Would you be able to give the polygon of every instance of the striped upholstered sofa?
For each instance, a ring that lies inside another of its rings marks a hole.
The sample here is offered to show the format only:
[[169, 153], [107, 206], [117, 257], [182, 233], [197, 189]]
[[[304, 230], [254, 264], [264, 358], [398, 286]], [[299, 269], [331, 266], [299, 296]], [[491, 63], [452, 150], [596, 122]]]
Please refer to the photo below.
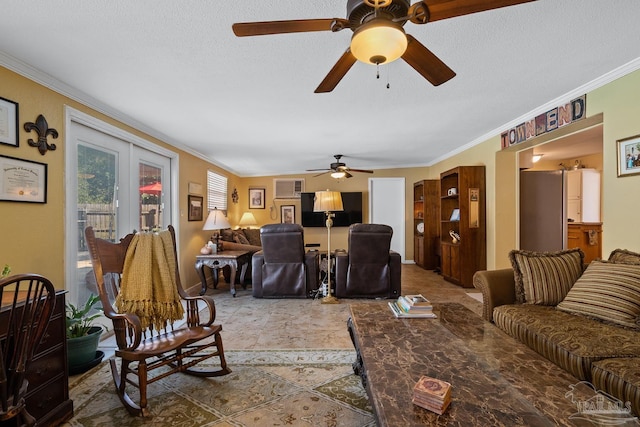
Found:
[[509, 255], [513, 268], [476, 272], [473, 285], [483, 293], [483, 316], [509, 335], [521, 341], [537, 352], [572, 374], [579, 380], [591, 382], [594, 387], [630, 404], [636, 415], [640, 415], [640, 254], [620, 249], [613, 251], [607, 261], [596, 260], [583, 268], [583, 253], [578, 249], [548, 253], [539, 253], [524, 251], [512, 251]]

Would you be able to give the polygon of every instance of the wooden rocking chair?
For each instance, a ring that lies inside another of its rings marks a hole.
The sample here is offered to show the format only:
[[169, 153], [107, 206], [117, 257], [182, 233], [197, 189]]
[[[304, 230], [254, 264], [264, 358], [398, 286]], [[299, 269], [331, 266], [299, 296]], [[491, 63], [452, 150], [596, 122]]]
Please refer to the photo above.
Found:
[[[110, 361], [111, 369], [118, 396], [131, 415], [144, 416], [151, 415], [147, 406], [147, 385], [177, 372], [206, 377], [226, 375], [232, 371], [226, 365], [220, 333], [223, 326], [213, 324], [216, 315], [215, 304], [210, 296], [188, 296], [182, 287], [177, 266], [175, 273], [175, 281], [179, 295], [186, 304], [186, 324], [175, 328], [173, 324], [158, 331], [151, 327], [143, 330], [139, 317], [131, 313], [117, 313], [114, 302], [120, 290], [120, 281], [123, 271], [125, 256], [134, 235], [129, 234], [116, 243], [96, 238], [92, 227], [88, 227], [85, 231], [87, 245], [89, 249], [98, 290], [105, 316], [112, 320], [117, 346], [115, 356], [121, 358], [121, 366], [119, 370], [114, 357]], [[212, 357], [219, 357], [220, 369], [210, 370], [193, 368], [197, 363]], [[139, 404], [135, 403], [126, 391], [127, 383], [139, 389]], [[204, 303], [204, 307], [208, 310], [208, 320], [201, 323], [198, 302]], [[173, 247], [173, 253], [176, 254], [175, 231], [173, 227], [169, 226]], [[150, 371], [165, 367], [156, 376], [147, 376]]]

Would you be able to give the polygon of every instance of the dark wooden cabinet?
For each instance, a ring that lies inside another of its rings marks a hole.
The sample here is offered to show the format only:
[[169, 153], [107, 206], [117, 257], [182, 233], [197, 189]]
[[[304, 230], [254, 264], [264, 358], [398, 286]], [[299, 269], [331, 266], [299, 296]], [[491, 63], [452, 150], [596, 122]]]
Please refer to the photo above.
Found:
[[440, 189], [438, 180], [424, 180], [414, 183], [413, 205], [414, 247], [414, 259], [416, 264], [426, 269], [435, 269], [439, 267], [440, 263], [438, 251], [440, 226], [439, 217]]
[[[36, 418], [38, 426], [56, 426], [73, 416], [73, 404], [69, 397], [66, 346], [65, 301], [65, 291], [57, 291], [54, 310], [50, 321], [40, 344], [28, 369], [27, 376], [29, 383], [28, 391], [26, 397], [26, 407], [30, 414]], [[0, 310], [0, 323], [7, 321], [8, 312]], [[5, 337], [0, 336], [0, 340]]]
[[486, 243], [485, 170], [484, 166], [460, 166], [444, 172], [440, 176], [440, 235], [442, 274], [446, 280], [464, 287], [473, 287], [473, 275], [476, 271], [486, 269]]
[[602, 223], [568, 223], [567, 242], [567, 249], [579, 248], [585, 253], [584, 263], [587, 264], [596, 259], [600, 259], [602, 256]]

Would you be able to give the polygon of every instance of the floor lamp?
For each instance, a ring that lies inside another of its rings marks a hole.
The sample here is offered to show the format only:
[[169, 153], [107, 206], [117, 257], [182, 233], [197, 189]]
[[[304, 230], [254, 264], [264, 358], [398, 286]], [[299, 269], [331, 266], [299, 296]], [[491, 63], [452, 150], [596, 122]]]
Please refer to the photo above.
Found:
[[343, 206], [341, 194], [340, 192], [327, 190], [325, 191], [319, 191], [315, 192], [314, 205], [314, 212], [325, 212], [328, 241], [327, 254], [327, 294], [320, 302], [324, 304], [332, 304], [339, 303], [338, 299], [331, 295], [331, 267], [332, 263], [331, 258], [331, 228], [333, 224], [332, 218], [336, 215], [332, 212], [339, 211], [343, 211]]

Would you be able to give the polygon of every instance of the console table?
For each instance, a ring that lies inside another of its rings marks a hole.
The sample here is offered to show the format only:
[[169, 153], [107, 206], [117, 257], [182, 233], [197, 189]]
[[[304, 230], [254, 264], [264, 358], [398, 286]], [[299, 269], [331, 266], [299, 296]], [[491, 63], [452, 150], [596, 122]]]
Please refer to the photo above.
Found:
[[[577, 406], [564, 396], [580, 381], [523, 344], [513, 339], [460, 304], [433, 304], [437, 319], [398, 319], [393, 316], [386, 302], [352, 303], [348, 328], [358, 355], [353, 369], [361, 375], [379, 426], [437, 426], [452, 425], [475, 426], [558, 426], [591, 425], [576, 418]], [[414, 385], [423, 374], [452, 383], [452, 403], [442, 416], [412, 404], [411, 399]]]
[[230, 267], [231, 273], [229, 281], [231, 294], [236, 297], [235, 283], [237, 268], [241, 267], [240, 282], [244, 289], [246, 289], [245, 276], [248, 264], [250, 261], [249, 251], [230, 250], [208, 255], [200, 255], [196, 256], [195, 268], [201, 280], [202, 287], [200, 295], [206, 293], [207, 285], [206, 277], [204, 273], [204, 266], [211, 268], [214, 272], [213, 279], [214, 285], [214, 289], [217, 288], [218, 278], [218, 270], [226, 266]]

